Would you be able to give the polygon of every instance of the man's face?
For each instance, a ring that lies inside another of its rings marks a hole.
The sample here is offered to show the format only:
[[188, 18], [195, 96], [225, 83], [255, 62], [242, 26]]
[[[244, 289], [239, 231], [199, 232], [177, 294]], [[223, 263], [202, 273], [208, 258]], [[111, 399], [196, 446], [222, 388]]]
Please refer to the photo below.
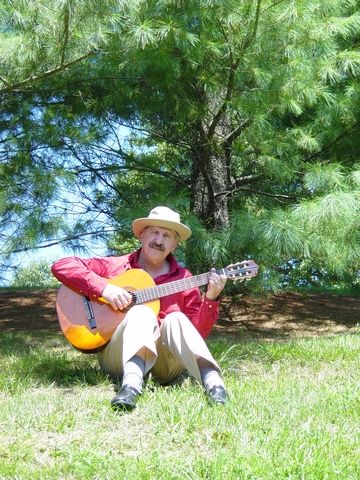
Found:
[[140, 236], [140, 240], [142, 244], [142, 248], [144, 255], [158, 262], [165, 260], [169, 253], [171, 253], [176, 249], [177, 245], [177, 235], [175, 231], [170, 229], [154, 226], [149, 226], [143, 230]]

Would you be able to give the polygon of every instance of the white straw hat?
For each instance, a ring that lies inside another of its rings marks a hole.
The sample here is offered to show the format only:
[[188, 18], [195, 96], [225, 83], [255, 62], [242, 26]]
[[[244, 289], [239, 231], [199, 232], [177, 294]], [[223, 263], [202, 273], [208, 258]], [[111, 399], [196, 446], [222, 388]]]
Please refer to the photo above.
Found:
[[180, 215], [176, 212], [167, 207], [162, 206], [158, 206], [151, 210], [148, 217], [144, 218], [140, 218], [133, 221], [132, 226], [132, 230], [136, 237], [139, 238], [142, 232], [146, 227], [151, 226], [157, 226], [174, 230], [178, 233], [180, 241], [184, 241], [190, 237], [192, 233], [190, 229], [186, 226], [180, 222]]

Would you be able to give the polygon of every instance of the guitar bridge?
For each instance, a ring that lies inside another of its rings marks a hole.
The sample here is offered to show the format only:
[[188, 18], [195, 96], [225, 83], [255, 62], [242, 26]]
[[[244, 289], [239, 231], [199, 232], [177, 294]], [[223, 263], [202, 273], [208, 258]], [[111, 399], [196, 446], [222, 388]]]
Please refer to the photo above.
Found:
[[88, 296], [82, 296], [83, 301], [85, 309], [88, 322], [91, 329], [95, 329], [97, 327], [96, 320], [91, 302]]

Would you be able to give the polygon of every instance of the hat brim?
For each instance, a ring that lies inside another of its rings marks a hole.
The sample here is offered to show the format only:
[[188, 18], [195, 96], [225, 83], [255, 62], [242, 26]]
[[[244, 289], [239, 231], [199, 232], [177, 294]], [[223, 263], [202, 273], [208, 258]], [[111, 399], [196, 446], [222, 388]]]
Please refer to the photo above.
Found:
[[179, 237], [179, 241], [184, 241], [188, 239], [192, 233], [190, 229], [186, 226], [180, 223], [165, 220], [157, 219], [141, 218], [133, 221], [132, 225], [132, 229], [135, 236], [139, 239], [144, 229], [149, 226], [157, 226], [173, 230], [177, 232]]

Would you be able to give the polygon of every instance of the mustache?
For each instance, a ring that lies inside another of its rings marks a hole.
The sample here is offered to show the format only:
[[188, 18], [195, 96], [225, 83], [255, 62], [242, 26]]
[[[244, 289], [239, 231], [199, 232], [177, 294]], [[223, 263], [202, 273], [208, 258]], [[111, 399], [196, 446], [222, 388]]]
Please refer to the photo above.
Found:
[[157, 244], [156, 242], [152, 242], [149, 244], [150, 248], [153, 248], [158, 250], [162, 252], [166, 251], [165, 250], [164, 246], [160, 244]]

